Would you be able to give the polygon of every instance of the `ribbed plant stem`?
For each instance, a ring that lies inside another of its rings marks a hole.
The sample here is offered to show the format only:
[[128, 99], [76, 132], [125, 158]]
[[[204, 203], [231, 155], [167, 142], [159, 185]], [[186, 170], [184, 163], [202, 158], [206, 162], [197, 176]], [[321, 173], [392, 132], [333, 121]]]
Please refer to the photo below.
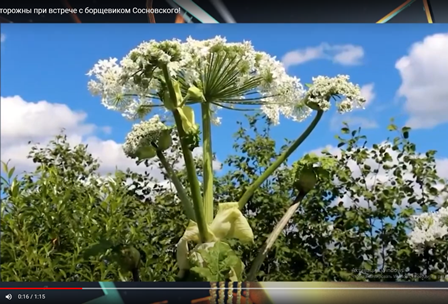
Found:
[[198, 228], [201, 240], [201, 242], [207, 242], [208, 231], [207, 224], [205, 218], [200, 187], [197, 175], [196, 174], [196, 167], [194, 161], [193, 155], [189, 148], [188, 144], [185, 140], [186, 135], [182, 127], [182, 121], [179, 112], [175, 109], [173, 113], [178, 132], [179, 134], [182, 151], [184, 158], [187, 175], [190, 186], [192, 197], [196, 221]]
[[181, 202], [185, 213], [188, 219], [195, 221], [195, 216], [194, 209], [188, 196], [185, 191], [184, 187], [178, 178], [175, 172], [170, 165], [164, 155], [163, 152], [158, 150], [157, 155], [169, 178], [174, 185], [177, 191], [177, 195]]
[[292, 143], [290, 147], [279, 156], [252, 184], [245, 192], [239, 201], [239, 208], [242, 209], [247, 202], [258, 188], [268, 179], [271, 174], [283, 164], [287, 159], [305, 140], [309, 136], [316, 126], [320, 120], [324, 112], [319, 110], [313, 120], [304, 132]]
[[[196, 169], [193, 156], [186, 141], [186, 137], [187, 135], [183, 129], [181, 116], [177, 109], [173, 109], [173, 114], [180, 139], [181, 146], [186, 168], [188, 180], [190, 185], [194, 210], [196, 221], [198, 228], [201, 242], [207, 242], [208, 233], [208, 229], [204, 214], [201, 191], [198, 178], [196, 174]], [[166, 84], [168, 88], [169, 94], [173, 104], [178, 104], [174, 102], [177, 98], [173, 83], [169, 73], [168, 67], [165, 65], [161, 67], [163, 72]]]
[[283, 230], [286, 225], [295, 213], [300, 204], [300, 200], [304, 197], [299, 194], [294, 201], [293, 205], [289, 208], [282, 218], [277, 224], [274, 228], [272, 232], [267, 239], [262, 247], [261, 247], [257, 256], [253, 263], [251, 268], [248, 274], [247, 281], [251, 282], [256, 280], [257, 275], [269, 251], [273, 246], [278, 237]]
[[213, 166], [212, 134], [211, 127], [211, 120], [210, 105], [207, 103], [202, 103], [201, 106], [202, 117], [203, 133], [203, 178], [204, 180], [203, 185], [204, 189], [203, 200], [205, 217], [208, 225], [213, 221], [214, 212], [213, 211], [214, 206], [213, 203], [213, 181], [214, 177]]

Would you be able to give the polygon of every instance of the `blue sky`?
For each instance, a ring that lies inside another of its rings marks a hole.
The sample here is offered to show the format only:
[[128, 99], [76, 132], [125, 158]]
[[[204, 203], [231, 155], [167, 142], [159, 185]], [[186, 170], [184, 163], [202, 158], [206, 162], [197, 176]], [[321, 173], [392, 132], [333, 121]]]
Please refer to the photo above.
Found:
[[[409, 122], [415, 129], [411, 135], [421, 151], [436, 149], [444, 170], [448, 172], [448, 162], [442, 160], [448, 156], [446, 141], [448, 115], [444, 114], [448, 109], [448, 26], [433, 24], [360, 24], [354, 25], [332, 24], [218, 24], [214, 25], [180, 24], [2, 24], [1, 64], [2, 128], [2, 157], [17, 158], [17, 162], [26, 165], [19, 158], [23, 156], [23, 144], [30, 139], [43, 140], [56, 133], [61, 126], [67, 128], [80, 140], [95, 142], [98, 147], [105, 143], [95, 154], [112, 163], [122, 161], [118, 147], [132, 126], [120, 114], [105, 109], [98, 98], [91, 96], [87, 89], [87, 72], [98, 60], [113, 57], [121, 58], [142, 41], [152, 39], [161, 40], [175, 38], [185, 39], [188, 35], [200, 40], [220, 35], [231, 41], [251, 40], [256, 48], [284, 59], [290, 73], [299, 77], [303, 83], [309, 83], [312, 76], [325, 75], [349, 74], [353, 82], [359, 84], [370, 100], [366, 109], [341, 118], [331, 111], [326, 114], [314, 133], [300, 148], [299, 154], [337, 143], [334, 138], [341, 120], [347, 119], [356, 125], [362, 125], [371, 142], [382, 142], [387, 136], [386, 127], [390, 118], [394, 116], [399, 125]], [[223, 124], [219, 127], [214, 128], [214, 147], [219, 159], [223, 160], [232, 150], [233, 139], [231, 135], [237, 130], [236, 121], [243, 119], [242, 114], [222, 110]], [[280, 125], [273, 128], [272, 136], [281, 142], [283, 138], [295, 139], [307, 125], [283, 120]], [[40, 101], [48, 101], [40, 106], [33, 104]]]

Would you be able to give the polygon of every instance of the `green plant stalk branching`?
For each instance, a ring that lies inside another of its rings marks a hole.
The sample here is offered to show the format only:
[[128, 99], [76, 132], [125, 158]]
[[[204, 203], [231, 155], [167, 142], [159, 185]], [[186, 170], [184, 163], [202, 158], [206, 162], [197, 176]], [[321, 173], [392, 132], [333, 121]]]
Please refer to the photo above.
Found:
[[[182, 120], [180, 114], [177, 109], [172, 110], [177, 130], [179, 134], [181, 147], [184, 158], [187, 175], [190, 186], [195, 216], [201, 243], [207, 242], [207, 238], [209, 234], [204, 212], [200, 187], [197, 175], [196, 174], [196, 168], [193, 156], [186, 141], [186, 134], [182, 127]], [[169, 74], [168, 68], [165, 64], [162, 68], [167, 86], [172, 100], [176, 100], [176, 95], [171, 78]]]
[[278, 237], [283, 230], [286, 225], [295, 213], [299, 206], [301, 201], [304, 196], [299, 193], [292, 204], [282, 218], [277, 224], [267, 239], [264, 244], [260, 249], [258, 254], [253, 263], [247, 277], [247, 281], [250, 282], [256, 281], [257, 275], [268, 253], [273, 246]]
[[319, 110], [313, 120], [304, 132], [293, 142], [289, 148], [285, 151], [262, 173], [249, 187], [242, 196], [239, 201], [239, 208], [242, 209], [247, 202], [258, 188], [273, 174], [275, 170], [279, 168], [287, 159], [305, 140], [309, 136], [316, 126], [320, 120], [323, 114], [323, 111]]
[[157, 155], [162, 165], [166, 171], [169, 178], [175, 186], [177, 193], [177, 195], [181, 202], [185, 213], [188, 219], [195, 221], [195, 216], [194, 209], [188, 196], [185, 191], [184, 187], [178, 178], [175, 172], [165, 157], [162, 151], [157, 150]]
[[175, 109], [173, 113], [175, 121], [179, 134], [182, 151], [184, 158], [187, 174], [188, 180], [190, 185], [194, 209], [196, 221], [198, 228], [201, 240], [201, 242], [206, 242], [208, 233], [207, 223], [205, 217], [200, 186], [196, 172], [196, 167], [194, 162], [194, 158], [189, 148], [188, 144], [185, 140], [186, 135], [182, 127], [182, 121], [179, 112]]
[[203, 200], [205, 217], [208, 225], [213, 221], [214, 212], [213, 209], [214, 206], [213, 201], [213, 184], [214, 180], [213, 169], [213, 158], [212, 141], [211, 120], [210, 103], [202, 103], [201, 106], [202, 117], [203, 131], [203, 181], [204, 179], [203, 185], [204, 189]]

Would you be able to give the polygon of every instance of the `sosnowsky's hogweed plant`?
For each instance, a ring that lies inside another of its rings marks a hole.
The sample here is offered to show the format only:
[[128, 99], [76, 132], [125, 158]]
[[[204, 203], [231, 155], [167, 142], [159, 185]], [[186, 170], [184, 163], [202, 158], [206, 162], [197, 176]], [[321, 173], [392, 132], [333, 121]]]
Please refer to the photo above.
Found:
[[[245, 266], [226, 242], [230, 238], [236, 238], [243, 242], [253, 242], [254, 234], [241, 210], [255, 192], [286, 160], [312, 132], [325, 111], [329, 110], [333, 99], [339, 112], [344, 113], [363, 106], [365, 100], [361, 97], [359, 86], [350, 83], [348, 76], [327, 77], [319, 76], [313, 79], [313, 83], [303, 86], [297, 78], [287, 74], [281, 62], [263, 52], [256, 51], [250, 42], [230, 43], [223, 38], [217, 37], [213, 39], [200, 41], [189, 38], [185, 41], [175, 40], [143, 42], [119, 62], [115, 59], [100, 60], [88, 74], [93, 79], [87, 84], [92, 94], [100, 96], [104, 106], [122, 113], [127, 118], [141, 121], [134, 125], [127, 137], [123, 148], [126, 155], [139, 163], [155, 158], [159, 159], [176, 189], [178, 197], [190, 222], [177, 246], [179, 276], [193, 275], [196, 279], [208, 281], [242, 281]], [[219, 110], [241, 111], [252, 110], [261, 110], [274, 125], [279, 124], [280, 115], [300, 123], [316, 112], [309, 126], [251, 186], [247, 188], [238, 202], [221, 203], [214, 211], [213, 176], [212, 124], [220, 125]], [[328, 164], [317, 156], [302, 159], [297, 165], [297, 204], [314, 186], [320, 178], [327, 178], [325, 168]], [[164, 156], [173, 143], [174, 134], [178, 136], [188, 176], [190, 191], [185, 190]], [[293, 213], [290, 209], [276, 228], [259, 255], [246, 280], [254, 280], [267, 251]], [[196, 171], [192, 150], [202, 144], [203, 170], [201, 184]], [[198, 123], [192, 106], [199, 106], [202, 129]]]

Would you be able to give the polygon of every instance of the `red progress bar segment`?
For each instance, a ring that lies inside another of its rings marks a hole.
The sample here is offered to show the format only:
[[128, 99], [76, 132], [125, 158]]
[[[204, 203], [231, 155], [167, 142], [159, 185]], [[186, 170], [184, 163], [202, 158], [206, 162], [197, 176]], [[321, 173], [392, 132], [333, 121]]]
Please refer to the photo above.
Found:
[[0, 288], [0, 290], [81, 290], [84, 289], [80, 287], [78, 288], [16, 288], [10, 287], [12, 288]]

